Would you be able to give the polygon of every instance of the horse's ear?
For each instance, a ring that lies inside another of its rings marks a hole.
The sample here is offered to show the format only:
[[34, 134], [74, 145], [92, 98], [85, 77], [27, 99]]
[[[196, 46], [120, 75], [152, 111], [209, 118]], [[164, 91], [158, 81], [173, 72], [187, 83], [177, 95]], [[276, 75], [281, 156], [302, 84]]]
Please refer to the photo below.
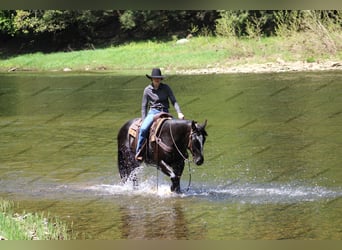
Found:
[[207, 136], [208, 136], [207, 131], [206, 133], [205, 128], [207, 124], [207, 120], [204, 120], [206, 121], [202, 124], [204, 125], [201, 125], [201, 129], [202, 129], [204, 135]]
[[196, 124], [197, 122], [193, 120], [192, 121], [192, 125], [191, 123], [192, 129], [193, 131], [197, 131], [197, 127]]

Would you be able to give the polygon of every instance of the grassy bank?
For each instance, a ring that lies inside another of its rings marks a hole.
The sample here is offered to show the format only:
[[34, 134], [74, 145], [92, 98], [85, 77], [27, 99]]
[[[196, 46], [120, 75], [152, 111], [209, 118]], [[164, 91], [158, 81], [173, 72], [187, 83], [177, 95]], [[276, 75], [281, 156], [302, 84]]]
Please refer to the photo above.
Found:
[[319, 36], [312, 32], [297, 33], [288, 37], [275, 37], [252, 39], [246, 39], [215, 37], [194, 37], [188, 43], [180, 45], [176, 45], [175, 41], [163, 42], [134, 42], [124, 45], [99, 49], [79, 51], [63, 52], [47, 54], [39, 53], [21, 55], [3, 59], [0, 59], [0, 71], [4, 72], [11, 71], [23, 71], [27, 70], [38, 71], [61, 71], [68, 69], [75, 71], [93, 71], [99, 70], [118, 71], [121, 73], [129, 72], [129, 73], [149, 70], [153, 67], [158, 66], [163, 68], [169, 72], [176, 72], [177, 70], [205, 68], [212, 67], [229, 67], [253, 63], [264, 63], [280, 61], [291, 62], [297, 61], [312, 62], [317, 62], [327, 60], [335, 60], [340, 61], [342, 58], [342, 33], [331, 34], [328, 40], [324, 41]]
[[44, 216], [44, 214], [34, 214], [28, 213], [18, 214], [13, 212], [14, 205], [13, 202], [7, 201], [0, 198], [0, 238], [3, 240], [63, 240], [71, 239], [67, 232], [67, 227], [61, 222], [56, 219], [49, 218], [49, 216]]

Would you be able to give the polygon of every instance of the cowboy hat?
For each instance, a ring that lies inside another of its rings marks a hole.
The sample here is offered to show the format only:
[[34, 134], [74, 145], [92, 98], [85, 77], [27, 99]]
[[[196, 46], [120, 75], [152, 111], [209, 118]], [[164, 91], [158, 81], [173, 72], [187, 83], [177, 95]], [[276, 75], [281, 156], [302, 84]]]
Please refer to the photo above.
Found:
[[155, 78], [157, 78], [162, 79], [166, 77], [161, 74], [161, 70], [158, 68], [153, 68], [151, 74], [151, 75], [146, 74], [146, 77], [150, 79]]

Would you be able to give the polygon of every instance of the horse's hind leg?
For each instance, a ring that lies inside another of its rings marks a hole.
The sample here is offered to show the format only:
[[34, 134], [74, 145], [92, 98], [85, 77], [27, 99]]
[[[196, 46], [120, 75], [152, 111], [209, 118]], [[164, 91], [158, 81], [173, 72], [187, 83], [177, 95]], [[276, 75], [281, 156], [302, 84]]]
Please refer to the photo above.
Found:
[[135, 168], [131, 173], [128, 178], [131, 182], [132, 180], [133, 185], [133, 189], [137, 189], [139, 185], [138, 180], [137, 171], [139, 171], [138, 168]]

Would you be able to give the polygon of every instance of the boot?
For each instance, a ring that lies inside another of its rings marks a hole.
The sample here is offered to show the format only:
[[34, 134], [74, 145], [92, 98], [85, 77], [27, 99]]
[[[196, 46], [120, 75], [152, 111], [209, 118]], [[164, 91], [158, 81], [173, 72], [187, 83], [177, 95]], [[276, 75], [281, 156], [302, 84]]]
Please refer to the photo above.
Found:
[[141, 149], [136, 153], [135, 158], [135, 160], [141, 162], [143, 159], [142, 153], [142, 149]]
[[143, 161], [144, 152], [146, 145], [146, 139], [142, 146], [138, 151], [135, 156], [135, 160], [140, 162]]

